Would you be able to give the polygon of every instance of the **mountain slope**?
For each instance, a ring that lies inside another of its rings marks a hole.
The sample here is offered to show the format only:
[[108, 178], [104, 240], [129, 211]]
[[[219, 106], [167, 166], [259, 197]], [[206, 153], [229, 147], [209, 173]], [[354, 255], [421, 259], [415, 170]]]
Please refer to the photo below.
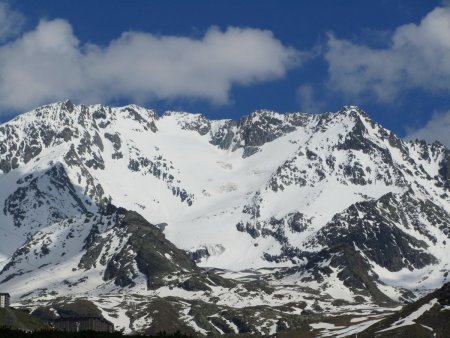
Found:
[[393, 314], [381, 321], [371, 326], [360, 334], [361, 337], [435, 337], [448, 337], [450, 334], [450, 283], [446, 283], [439, 289], [413, 303], [406, 306], [401, 310]]

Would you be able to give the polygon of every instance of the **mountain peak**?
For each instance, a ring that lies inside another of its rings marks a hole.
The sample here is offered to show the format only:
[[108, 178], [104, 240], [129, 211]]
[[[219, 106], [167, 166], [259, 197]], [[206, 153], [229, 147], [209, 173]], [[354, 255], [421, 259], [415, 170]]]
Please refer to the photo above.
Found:
[[339, 115], [344, 115], [354, 117], [358, 117], [366, 119], [371, 120], [370, 116], [364, 110], [358, 106], [354, 105], [345, 105], [347, 106], [343, 106], [337, 113]]

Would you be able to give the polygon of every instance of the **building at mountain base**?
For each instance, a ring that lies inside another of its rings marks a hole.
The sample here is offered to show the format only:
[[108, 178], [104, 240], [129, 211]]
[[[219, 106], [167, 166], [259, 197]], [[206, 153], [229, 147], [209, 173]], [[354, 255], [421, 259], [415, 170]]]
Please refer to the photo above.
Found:
[[110, 322], [103, 318], [99, 317], [71, 317], [69, 318], [60, 318], [52, 321], [51, 325], [57, 330], [65, 331], [70, 332], [91, 331], [104, 332], [114, 332], [114, 325]]
[[10, 305], [10, 295], [7, 293], [0, 293], [0, 308], [8, 308]]

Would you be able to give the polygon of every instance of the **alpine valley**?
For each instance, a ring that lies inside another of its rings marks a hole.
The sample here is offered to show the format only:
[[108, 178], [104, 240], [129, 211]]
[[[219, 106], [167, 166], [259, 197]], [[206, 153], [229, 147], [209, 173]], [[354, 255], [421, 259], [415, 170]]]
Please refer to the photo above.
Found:
[[[441, 144], [402, 140], [375, 122], [357, 106], [347, 106], [335, 113], [312, 114], [257, 111], [238, 120], [210, 120], [199, 114], [167, 112], [160, 116], [154, 111], [133, 105], [118, 107], [75, 105], [68, 101], [40, 107], [0, 126], [0, 292], [10, 292], [15, 308], [25, 308], [44, 320], [76, 314], [102, 316], [124, 333], [184, 332], [195, 336], [233, 334], [321, 337], [345, 337], [356, 333], [398, 330], [402, 312], [411, 317], [402, 326], [420, 327], [420, 337], [449, 337], [450, 328], [438, 325], [450, 321], [448, 285], [450, 278], [450, 151]], [[431, 319], [419, 321], [425, 311]]]

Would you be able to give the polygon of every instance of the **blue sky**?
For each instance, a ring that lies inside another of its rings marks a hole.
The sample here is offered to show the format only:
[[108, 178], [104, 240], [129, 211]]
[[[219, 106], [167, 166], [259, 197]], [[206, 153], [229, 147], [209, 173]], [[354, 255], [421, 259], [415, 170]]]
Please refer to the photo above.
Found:
[[136, 103], [162, 111], [171, 109], [200, 112], [211, 118], [238, 118], [255, 110], [266, 108], [282, 112], [295, 111], [319, 112], [339, 110], [343, 105], [354, 104], [363, 108], [376, 120], [403, 137], [420, 137], [431, 141], [437, 139], [450, 147], [450, 10], [446, 2], [417, 0], [347, 1], [229, 1], [97, 1], [41, 0], [37, 1], [0, 1], [0, 120], [5, 121], [17, 114], [43, 104], [68, 98], [77, 103], [94, 103], [117, 104]]

